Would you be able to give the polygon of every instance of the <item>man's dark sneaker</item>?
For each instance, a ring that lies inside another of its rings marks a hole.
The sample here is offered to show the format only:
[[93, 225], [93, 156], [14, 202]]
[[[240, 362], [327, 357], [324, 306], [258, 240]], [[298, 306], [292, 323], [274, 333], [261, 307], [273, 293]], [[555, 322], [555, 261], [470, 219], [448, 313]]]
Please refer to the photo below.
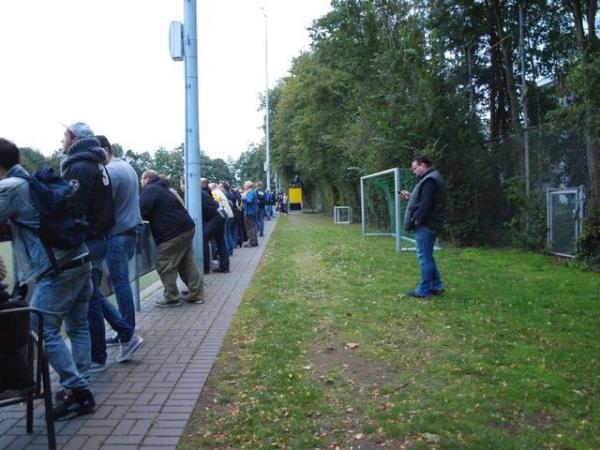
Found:
[[182, 300], [186, 303], [195, 304], [204, 304], [204, 299], [197, 297], [187, 297], [189, 298], [185, 298]]
[[159, 299], [154, 302], [155, 306], [162, 308], [181, 306], [181, 302], [178, 300], [173, 300]]
[[439, 296], [444, 294], [445, 290], [443, 289], [432, 289], [430, 292], [432, 295]]
[[415, 291], [410, 291], [405, 294], [406, 297], [419, 298], [427, 298], [428, 296], [421, 294]]
[[56, 397], [61, 397], [56, 399], [56, 402], [53, 408], [54, 419], [57, 421], [67, 420], [75, 417], [93, 412], [95, 405], [95, 401], [91, 392], [87, 389], [74, 389], [70, 390], [62, 390], [57, 393]]
[[226, 268], [220, 267], [212, 271], [215, 272], [224, 273], [228, 273], [230, 272], [229, 268]]

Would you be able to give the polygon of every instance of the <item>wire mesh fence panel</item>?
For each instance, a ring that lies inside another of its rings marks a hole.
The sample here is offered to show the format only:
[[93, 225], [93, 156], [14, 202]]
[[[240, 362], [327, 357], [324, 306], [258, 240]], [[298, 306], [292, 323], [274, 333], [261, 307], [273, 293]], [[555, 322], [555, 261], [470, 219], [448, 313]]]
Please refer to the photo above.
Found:
[[576, 243], [581, 230], [582, 206], [582, 202], [583, 196], [582, 189], [548, 190], [548, 224], [549, 232], [548, 243], [550, 252], [557, 255], [575, 257], [577, 249]]
[[478, 176], [472, 179], [451, 170], [452, 166], [444, 167], [449, 183], [449, 206], [447, 213], [448, 232], [455, 236], [458, 230], [459, 242], [479, 245], [490, 243], [500, 245], [511, 244], [534, 250], [543, 250], [547, 242], [550, 251], [549, 220], [546, 210], [547, 202], [547, 188], [564, 189], [582, 186], [586, 212], [600, 191], [600, 152], [591, 148], [582, 132], [575, 129], [559, 129], [541, 125], [528, 130], [528, 156], [529, 166], [525, 167], [525, 142], [523, 134], [502, 136], [467, 149], [463, 153], [471, 158], [472, 170]]

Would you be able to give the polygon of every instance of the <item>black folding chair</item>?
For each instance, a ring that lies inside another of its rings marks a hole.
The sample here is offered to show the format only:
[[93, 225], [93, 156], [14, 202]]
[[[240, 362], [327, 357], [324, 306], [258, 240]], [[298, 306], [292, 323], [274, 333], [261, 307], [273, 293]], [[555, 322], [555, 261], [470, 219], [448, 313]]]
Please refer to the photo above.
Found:
[[40, 310], [29, 307], [10, 308], [12, 301], [0, 305], [0, 407], [23, 403], [27, 403], [26, 420], [26, 428], [28, 433], [33, 433], [33, 401], [39, 399], [43, 399], [45, 403], [45, 414], [49, 449], [56, 450], [56, 439], [52, 406], [52, 397], [48, 361], [43, 340], [43, 316]]

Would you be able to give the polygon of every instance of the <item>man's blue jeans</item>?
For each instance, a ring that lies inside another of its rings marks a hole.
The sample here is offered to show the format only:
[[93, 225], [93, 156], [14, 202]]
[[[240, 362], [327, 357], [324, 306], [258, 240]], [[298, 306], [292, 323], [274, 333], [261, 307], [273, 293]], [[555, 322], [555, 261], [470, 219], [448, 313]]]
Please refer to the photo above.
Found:
[[265, 209], [263, 208], [259, 208], [258, 213], [257, 219], [256, 220], [256, 224], [257, 230], [260, 235], [264, 235], [264, 221], [266, 213]]
[[421, 295], [428, 296], [435, 290], [441, 290], [444, 288], [433, 254], [435, 241], [437, 236], [437, 231], [425, 226], [420, 226], [415, 229], [416, 248], [416, 252], [420, 267], [420, 282], [416, 292]]
[[122, 341], [128, 341], [133, 334], [133, 329], [125, 322], [116, 309], [105, 296], [101, 293], [100, 288], [103, 261], [106, 255], [108, 247], [108, 242], [105, 238], [96, 240], [86, 241], [92, 265], [92, 281], [93, 289], [90, 301], [88, 314], [91, 342], [91, 358], [93, 363], [106, 364], [107, 352], [106, 354], [105, 323], [104, 309], [112, 309], [109, 314], [112, 321], [111, 325], [118, 334]]
[[[131, 330], [135, 330], [135, 310], [134, 301], [129, 278], [129, 260], [134, 256], [137, 239], [132, 236], [124, 236], [111, 236], [108, 241], [108, 249], [106, 257], [107, 266], [114, 289], [120, 316], [115, 317], [115, 310], [113, 304], [107, 301], [107, 306], [104, 310], [104, 316], [111, 326], [116, 330], [119, 326], [121, 317], [125, 321]], [[122, 341], [128, 341], [131, 336], [120, 336]]]
[[[35, 287], [31, 300], [31, 306], [42, 310], [44, 318], [43, 336], [50, 363], [59, 376], [62, 386], [69, 389], [80, 388], [87, 388], [90, 383], [88, 372], [90, 365], [90, 334], [87, 317], [89, 300], [92, 293], [92, 284], [90, 278], [90, 263], [83, 266], [70, 269], [55, 274], [51, 273], [41, 278], [36, 282]], [[71, 342], [70, 352], [59, 332], [64, 319], [65, 331]]]
[[234, 218], [227, 218], [226, 223], [225, 235], [227, 246], [229, 252], [229, 256], [232, 256], [234, 249], [236, 245], [234, 238], [234, 231], [233, 233], [235, 223]]

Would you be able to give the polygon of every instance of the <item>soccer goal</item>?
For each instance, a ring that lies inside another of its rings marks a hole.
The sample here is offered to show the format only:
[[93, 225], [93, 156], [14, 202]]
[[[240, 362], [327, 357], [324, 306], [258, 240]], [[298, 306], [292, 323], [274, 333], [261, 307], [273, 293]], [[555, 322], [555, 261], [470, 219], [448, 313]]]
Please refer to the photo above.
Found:
[[403, 231], [403, 221], [408, 202], [401, 200], [400, 191], [405, 190], [411, 191], [416, 184], [416, 178], [409, 169], [394, 168], [361, 177], [361, 209], [362, 235], [367, 236], [392, 236], [396, 239], [396, 251], [416, 251], [414, 233]]
[[348, 206], [334, 206], [333, 212], [334, 224], [352, 224], [352, 208]]

